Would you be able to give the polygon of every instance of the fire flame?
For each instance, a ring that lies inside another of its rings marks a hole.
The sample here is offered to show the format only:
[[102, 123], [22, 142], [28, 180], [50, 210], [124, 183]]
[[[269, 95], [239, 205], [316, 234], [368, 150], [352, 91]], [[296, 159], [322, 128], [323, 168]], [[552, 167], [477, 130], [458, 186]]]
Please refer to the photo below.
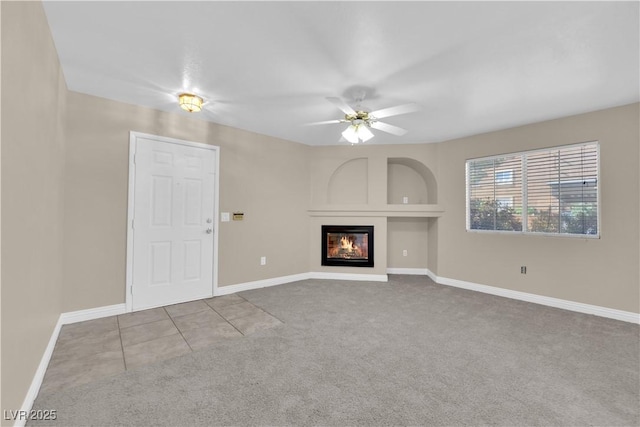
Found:
[[358, 250], [357, 246], [353, 244], [354, 243], [345, 236], [342, 236], [340, 240], [341, 249], [345, 250], [348, 252], [354, 252]]
[[357, 239], [349, 235], [341, 235], [339, 239], [328, 245], [327, 252], [329, 257], [336, 258], [345, 258], [345, 259], [366, 257], [367, 255], [363, 251], [363, 249], [356, 244]]

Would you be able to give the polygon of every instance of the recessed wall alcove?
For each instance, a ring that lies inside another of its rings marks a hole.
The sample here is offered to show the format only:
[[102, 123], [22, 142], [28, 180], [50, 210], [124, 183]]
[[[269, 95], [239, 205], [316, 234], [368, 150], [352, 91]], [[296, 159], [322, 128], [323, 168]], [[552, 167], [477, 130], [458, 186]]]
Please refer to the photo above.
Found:
[[[390, 157], [368, 150], [370, 155], [343, 159], [321, 158], [315, 164], [317, 181], [313, 183], [316, 193], [311, 195], [314, 203], [309, 210], [311, 221], [311, 240], [312, 250], [311, 261], [314, 271], [355, 273], [360, 274], [385, 275], [390, 272], [413, 272], [436, 271], [438, 241], [437, 218], [444, 213], [438, 203], [438, 193], [436, 177], [430, 168], [423, 162], [414, 158], [398, 156]], [[375, 229], [375, 266], [371, 269], [358, 269], [321, 265], [321, 227], [328, 225], [373, 225]]]
[[429, 168], [417, 160], [409, 158], [389, 158], [387, 162], [387, 204], [437, 204], [437, 185], [435, 177]]
[[367, 204], [368, 200], [368, 158], [355, 158], [345, 162], [334, 171], [329, 180], [327, 191], [327, 200], [329, 204]]
[[324, 188], [325, 193], [320, 198], [312, 197], [321, 202], [324, 198], [324, 204], [314, 204], [309, 211], [312, 216], [336, 215], [357, 216], [408, 217], [438, 217], [443, 213], [437, 202], [437, 182], [434, 174], [426, 165], [415, 159], [406, 157], [376, 158], [360, 157], [346, 160], [337, 166], [333, 166], [326, 176], [325, 187], [321, 185], [318, 189]]

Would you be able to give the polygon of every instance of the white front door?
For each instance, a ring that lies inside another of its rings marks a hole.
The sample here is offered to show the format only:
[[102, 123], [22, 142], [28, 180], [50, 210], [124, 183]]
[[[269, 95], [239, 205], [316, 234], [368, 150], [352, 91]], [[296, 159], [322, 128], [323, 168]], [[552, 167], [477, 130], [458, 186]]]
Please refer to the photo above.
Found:
[[214, 240], [216, 220], [214, 209], [217, 150], [213, 147], [193, 143], [189, 145], [160, 137], [134, 135], [131, 140], [135, 173], [133, 195], [133, 220], [130, 225], [133, 236], [132, 243], [132, 258], [130, 292], [132, 311], [208, 297], [213, 295]]

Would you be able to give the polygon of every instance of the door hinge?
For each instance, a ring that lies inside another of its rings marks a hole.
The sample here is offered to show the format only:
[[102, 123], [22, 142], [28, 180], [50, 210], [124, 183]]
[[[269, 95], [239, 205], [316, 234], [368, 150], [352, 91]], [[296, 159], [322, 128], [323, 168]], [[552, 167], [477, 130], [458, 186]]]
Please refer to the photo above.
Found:
[[134, 229], [135, 227], [135, 219], [132, 219], [131, 224], [131, 228]]
[[131, 286], [130, 289], [130, 294], [133, 295], [133, 286]]

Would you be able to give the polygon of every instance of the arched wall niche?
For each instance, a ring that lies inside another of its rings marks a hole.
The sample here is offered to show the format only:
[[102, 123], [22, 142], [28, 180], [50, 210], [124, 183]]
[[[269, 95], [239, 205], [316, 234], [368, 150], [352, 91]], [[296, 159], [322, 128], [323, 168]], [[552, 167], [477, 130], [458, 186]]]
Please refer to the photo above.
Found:
[[327, 191], [327, 200], [329, 204], [367, 204], [368, 200], [368, 158], [356, 158], [347, 161], [342, 164], [334, 171], [329, 180]]
[[436, 179], [432, 171], [417, 159], [404, 158], [388, 158], [387, 164], [388, 168], [387, 198], [389, 204], [403, 204], [403, 197], [408, 197], [410, 204], [437, 204], [437, 184]]

